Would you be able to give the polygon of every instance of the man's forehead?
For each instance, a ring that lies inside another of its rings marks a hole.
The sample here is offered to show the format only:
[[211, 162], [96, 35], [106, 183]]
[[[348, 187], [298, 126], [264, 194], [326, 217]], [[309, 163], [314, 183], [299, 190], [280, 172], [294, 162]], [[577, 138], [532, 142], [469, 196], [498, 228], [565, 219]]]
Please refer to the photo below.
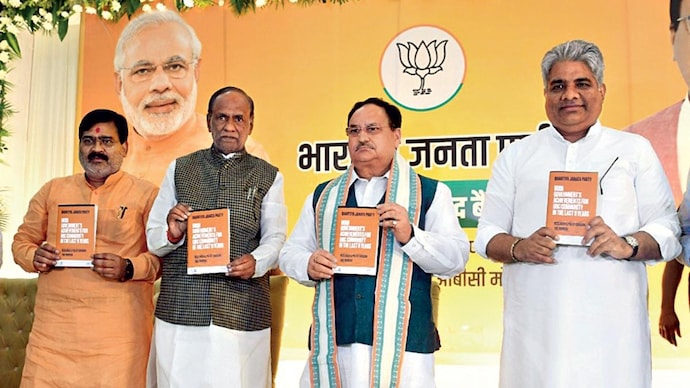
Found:
[[574, 82], [583, 81], [596, 81], [592, 71], [586, 63], [579, 61], [562, 61], [554, 64], [551, 68], [548, 75], [548, 83], [560, 83], [570, 81]]
[[240, 116], [248, 118], [250, 117], [250, 110], [248, 106], [240, 106], [238, 105], [236, 106], [215, 107], [212, 112], [212, 115], [217, 116], [221, 116], [236, 117]]
[[159, 62], [168, 61], [173, 57], [184, 60], [191, 60], [192, 54], [192, 41], [188, 31], [183, 27], [175, 23], [166, 23], [162, 24], [152, 25], [147, 26], [136, 32], [128, 42], [123, 45], [123, 53], [126, 60], [131, 61], [149, 61], [153, 63]]
[[388, 120], [385, 109], [381, 107], [374, 104], [365, 104], [354, 112], [352, 116], [348, 122], [358, 124], [364, 122], [364, 124], [370, 124], [375, 123], [381, 120]]
[[136, 59], [132, 66], [152, 65], [162, 63], [170, 63], [183, 61], [186, 62], [190, 60], [182, 55], [176, 54], [159, 61], [154, 59], [144, 57], [140, 59]]
[[94, 125], [90, 128], [84, 132], [82, 136], [96, 136], [100, 135], [100, 137], [117, 137], [118, 135], [117, 129], [111, 121], [106, 123], [98, 123]]
[[586, 81], [597, 83], [596, 82], [593, 76], [581, 76], [579, 77], [574, 77], [576, 78], [568, 77], [554, 77], [549, 79], [549, 84], [557, 83], [576, 82], [574, 83]]
[[241, 93], [234, 91], [230, 91], [217, 97], [213, 104], [212, 109], [213, 113], [223, 113], [227, 114], [244, 113], [248, 113], [250, 109], [250, 104], [248, 98]]

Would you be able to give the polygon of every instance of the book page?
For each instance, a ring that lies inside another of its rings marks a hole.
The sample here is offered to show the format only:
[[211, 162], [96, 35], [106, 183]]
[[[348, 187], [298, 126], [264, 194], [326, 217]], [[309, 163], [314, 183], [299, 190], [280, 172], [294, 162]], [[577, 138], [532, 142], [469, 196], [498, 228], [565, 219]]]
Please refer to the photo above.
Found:
[[554, 230], [559, 236], [558, 244], [565, 245], [582, 245], [582, 239], [586, 232], [589, 221], [596, 216], [597, 202], [598, 172], [551, 171], [549, 178], [549, 187], [547, 209], [546, 226]]
[[97, 206], [94, 204], [58, 204], [57, 236], [56, 247], [60, 252], [60, 257], [55, 266], [58, 267], [92, 267], [92, 260], [91, 256], [95, 253], [95, 245], [97, 218]]
[[193, 274], [216, 273], [226, 273], [229, 260], [230, 239], [229, 216], [229, 209], [225, 208], [223, 209], [196, 211], [192, 212], [188, 220], [187, 233], [187, 274]]
[[335, 273], [350, 274], [375, 275], [377, 267], [379, 235], [379, 217], [375, 208], [357, 208], [339, 207], [337, 211], [336, 226], [336, 242], [333, 254], [338, 259]]

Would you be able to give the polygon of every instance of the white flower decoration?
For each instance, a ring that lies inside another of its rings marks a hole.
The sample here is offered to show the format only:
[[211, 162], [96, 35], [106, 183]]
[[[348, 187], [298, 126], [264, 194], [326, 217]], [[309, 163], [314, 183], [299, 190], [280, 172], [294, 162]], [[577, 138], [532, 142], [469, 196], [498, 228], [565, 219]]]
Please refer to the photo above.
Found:
[[14, 35], [18, 35], [20, 31], [18, 27], [13, 24], [9, 24], [6, 26], [7, 32], [8, 32]]

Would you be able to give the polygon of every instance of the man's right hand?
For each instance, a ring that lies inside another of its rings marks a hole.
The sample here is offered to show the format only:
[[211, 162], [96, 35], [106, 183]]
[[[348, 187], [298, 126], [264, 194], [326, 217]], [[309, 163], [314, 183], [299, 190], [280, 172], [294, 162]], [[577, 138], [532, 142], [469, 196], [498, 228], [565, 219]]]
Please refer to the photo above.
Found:
[[42, 243], [34, 253], [33, 262], [33, 266], [36, 271], [40, 273], [45, 273], [51, 271], [54, 267], [58, 259], [60, 259], [59, 252], [55, 247], [46, 242]]
[[532, 235], [516, 244], [513, 251], [514, 255], [517, 260], [522, 262], [545, 263], [554, 263], [553, 254], [556, 247], [557, 234], [551, 228], [543, 227], [533, 233]]
[[307, 273], [311, 280], [317, 281], [325, 279], [329, 279], [333, 276], [334, 272], [333, 270], [336, 266], [337, 259], [333, 254], [322, 249], [319, 249], [313, 252], [308, 261]]
[[176, 243], [182, 239], [186, 233], [187, 227], [187, 220], [192, 210], [189, 205], [182, 203], [177, 203], [169, 212], [166, 219], [168, 226], [168, 238], [171, 243]]

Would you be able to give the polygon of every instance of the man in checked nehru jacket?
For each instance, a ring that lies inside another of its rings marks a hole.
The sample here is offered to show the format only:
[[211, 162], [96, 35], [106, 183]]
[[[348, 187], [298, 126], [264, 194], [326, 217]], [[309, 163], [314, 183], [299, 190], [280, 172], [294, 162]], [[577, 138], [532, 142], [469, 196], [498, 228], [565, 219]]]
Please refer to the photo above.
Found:
[[[286, 211], [283, 192], [283, 177], [276, 167], [245, 152], [245, 142], [253, 130], [254, 102], [242, 89], [229, 86], [216, 91], [209, 100], [207, 124], [213, 139], [212, 146], [176, 159], [168, 168], [152, 210], [147, 228], [147, 237], [150, 250], [162, 256], [162, 275], [160, 295], [156, 306], [152, 354], [149, 363], [149, 378], [156, 376], [158, 387], [271, 387], [270, 329], [271, 313], [268, 270], [275, 266], [286, 235]], [[230, 259], [226, 273], [187, 275], [187, 224], [191, 211], [230, 208]]]

